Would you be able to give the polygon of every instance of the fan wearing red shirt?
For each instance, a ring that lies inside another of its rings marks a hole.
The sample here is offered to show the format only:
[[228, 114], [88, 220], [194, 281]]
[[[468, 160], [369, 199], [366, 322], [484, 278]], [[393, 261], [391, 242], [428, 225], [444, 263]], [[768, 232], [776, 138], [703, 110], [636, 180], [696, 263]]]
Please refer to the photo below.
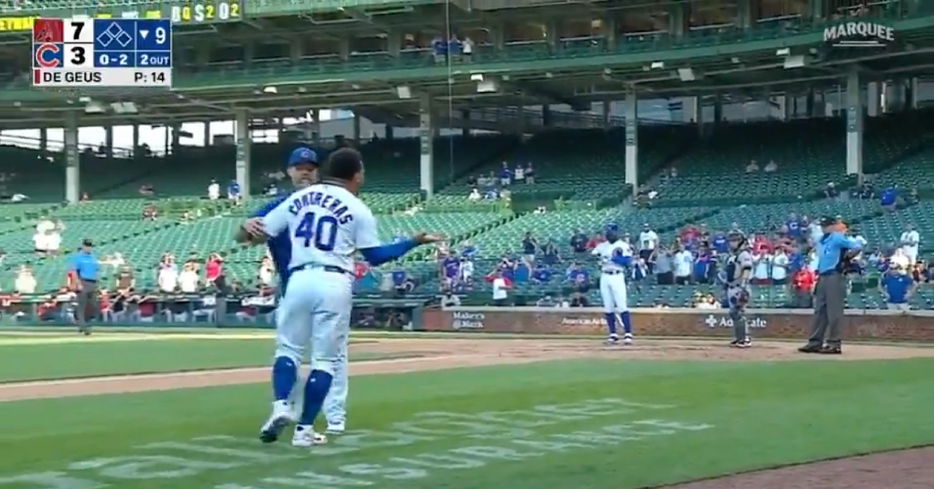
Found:
[[212, 253], [209, 257], [205, 267], [206, 281], [208, 284], [212, 284], [219, 290], [224, 291], [226, 288], [226, 282], [224, 278], [224, 273], [223, 266], [224, 260], [218, 253]]
[[817, 281], [817, 276], [815, 272], [805, 265], [794, 274], [791, 281], [795, 299], [795, 306], [801, 308], [811, 308], [813, 301], [812, 294]]
[[754, 236], [753, 245], [753, 250], [754, 254], [760, 255], [772, 252], [772, 245], [768, 239], [765, 234], [758, 234]]
[[586, 250], [591, 251], [597, 247], [598, 245], [606, 240], [602, 233], [597, 233], [587, 242], [586, 246]]

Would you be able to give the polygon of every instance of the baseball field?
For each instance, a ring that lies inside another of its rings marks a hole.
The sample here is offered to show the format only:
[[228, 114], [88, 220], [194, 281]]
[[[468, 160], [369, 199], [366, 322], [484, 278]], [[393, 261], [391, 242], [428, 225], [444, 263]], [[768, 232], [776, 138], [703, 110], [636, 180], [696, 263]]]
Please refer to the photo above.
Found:
[[268, 411], [271, 332], [105, 332], [87, 338], [54, 332], [7, 332], [0, 335], [0, 489], [85, 489], [108, 488], [238, 489], [331, 488], [587, 488], [626, 489], [687, 483], [691, 489], [736, 488], [929, 488], [934, 480], [934, 421], [934, 348], [915, 345], [849, 345], [843, 357], [807, 356], [794, 353], [795, 343], [759, 342], [750, 350], [729, 349], [718, 342], [699, 340], [643, 340], [631, 348], [606, 348], [596, 339], [555, 339], [441, 335], [357, 335], [352, 342], [348, 433], [308, 451], [285, 444], [263, 446], [255, 436]]

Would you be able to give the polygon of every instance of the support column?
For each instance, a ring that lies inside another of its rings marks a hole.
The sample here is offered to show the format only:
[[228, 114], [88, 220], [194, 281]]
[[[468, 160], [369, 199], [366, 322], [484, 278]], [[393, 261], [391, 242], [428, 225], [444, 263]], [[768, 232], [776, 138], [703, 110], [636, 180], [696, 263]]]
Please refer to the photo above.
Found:
[[866, 115], [869, 117], [876, 117], [880, 115], [880, 106], [881, 94], [879, 82], [869, 82], [867, 85], [867, 94]]
[[723, 120], [723, 102], [721, 94], [716, 94], [714, 104], [714, 122], [713, 120], [715, 126], [719, 125]]
[[553, 52], [559, 48], [559, 44], [558, 21], [553, 19], [547, 21], [545, 27], [546, 30], [545, 35], [546, 41], [548, 45]]
[[689, 4], [685, 2], [672, 4], [669, 8], [669, 21], [670, 23], [669, 30], [672, 36], [678, 38], [684, 37], [684, 35], [689, 31]]
[[909, 110], [916, 107], [916, 103], [915, 101], [918, 95], [916, 91], [916, 85], [913, 77], [902, 81], [904, 88], [904, 95], [903, 110]]
[[635, 90], [627, 94], [626, 103], [625, 124], [626, 136], [625, 159], [625, 183], [630, 186], [633, 197], [638, 191], [638, 100]]
[[604, 100], [602, 103], [602, 119], [605, 130], [610, 127], [610, 119], [611, 115], [612, 101], [608, 100]]
[[543, 127], [550, 127], [552, 124], [552, 113], [549, 104], [542, 104], [542, 123]]
[[386, 124], [385, 129], [385, 136], [387, 140], [393, 140], [394, 138], [394, 128], [391, 124]]
[[339, 41], [339, 55], [340, 59], [345, 60], [343, 61], [349, 60], [350, 52], [350, 38], [341, 38]]
[[138, 124], [132, 124], [132, 149], [134, 158], [138, 158], [144, 156], [139, 150], [140, 147], [139, 126]]
[[398, 57], [400, 53], [402, 45], [402, 33], [398, 31], [394, 30], [390, 30], [387, 35], [387, 50], [390, 56]]
[[432, 101], [429, 95], [424, 93], [420, 95], [419, 119], [420, 155], [420, 188], [424, 193], [426, 198], [433, 195], [434, 175], [434, 149], [432, 136], [434, 132], [436, 122], [433, 112]]
[[205, 148], [210, 147], [211, 145], [211, 140], [210, 121], [204, 121], [203, 124], [203, 144]]
[[461, 114], [462, 125], [462, 129], [461, 134], [463, 138], [467, 138], [470, 134], [470, 109], [462, 109]]
[[171, 153], [176, 154], [179, 150], [180, 146], [181, 128], [181, 123], [172, 123], [170, 127], [172, 132], [171, 139]]
[[857, 174], [861, 180], [863, 171], [863, 144], [864, 112], [861, 94], [861, 86], [859, 73], [855, 68], [847, 76], [846, 106], [847, 148], [846, 171], [848, 175]]
[[691, 123], [696, 122], [698, 103], [698, 97], [682, 97], [682, 121], [684, 122]]
[[813, 88], [810, 88], [807, 93], [806, 100], [806, 113], [808, 117], [816, 117], [817, 115], [815, 104], [815, 93]]
[[244, 66], [249, 67], [252, 63], [255, 56], [255, 44], [252, 42], [247, 42], [244, 46], [244, 52], [243, 56]]
[[236, 180], [240, 186], [242, 195], [244, 200], [248, 200], [250, 196], [251, 138], [249, 123], [249, 113], [247, 109], [236, 109], [235, 114], [236, 148]]
[[40, 128], [39, 139], [39, 148], [41, 152], [45, 153], [48, 148], [48, 133], [46, 128]]
[[316, 148], [320, 147], [320, 135], [321, 131], [320, 116], [320, 110], [316, 108], [312, 110], [313, 123], [312, 128], [312, 143]]
[[920, 82], [918, 77], [912, 77], [910, 80], [910, 84], [912, 96], [909, 107], [911, 109], [919, 109], [920, 89]]
[[782, 112], [782, 121], [788, 121], [792, 119], [794, 114], [794, 108], [793, 110], [794, 100], [794, 96], [786, 92], [785, 94], [780, 97], [780, 101]]
[[290, 59], [293, 64], [298, 63], [301, 59], [304, 53], [304, 49], [302, 39], [298, 38], [292, 40], [290, 44]]
[[816, 20], [824, 20], [827, 16], [827, 8], [825, 4], [827, 0], [809, 0], [809, 10], [812, 17]]
[[114, 153], [113, 148], [113, 125], [108, 125], [104, 127], [105, 131], [105, 156], [109, 159], [113, 158]]
[[353, 125], [352, 132], [354, 143], [358, 148], [361, 144], [361, 123], [359, 114], [354, 110], [353, 121]]
[[65, 183], [65, 200], [72, 205], [78, 202], [80, 193], [79, 189], [80, 183], [80, 156], [78, 146], [78, 112], [74, 111], [68, 111], [65, 116], [64, 139], [64, 148], [66, 168]]
[[503, 22], [497, 22], [490, 28], [489, 32], [489, 36], [492, 38], [491, 41], [495, 49], [498, 51], [503, 50], [505, 43], [504, 29], [505, 30]]
[[753, 11], [755, 2], [752, 0], [739, 0], [737, 3], [737, 26], [742, 29], [750, 29], [754, 22], [754, 15]]
[[703, 95], [699, 95], [694, 97], [695, 101], [695, 107], [696, 123], [699, 137], [702, 138], [706, 136], [705, 131], [706, 129], [703, 118]]
[[615, 51], [618, 45], [617, 24], [615, 16], [610, 15], [604, 19], [605, 38], [608, 50]]
[[516, 107], [517, 112], [516, 119], [516, 131], [521, 138], [525, 133], [525, 128], [526, 124], [525, 117], [524, 106], [520, 105]]

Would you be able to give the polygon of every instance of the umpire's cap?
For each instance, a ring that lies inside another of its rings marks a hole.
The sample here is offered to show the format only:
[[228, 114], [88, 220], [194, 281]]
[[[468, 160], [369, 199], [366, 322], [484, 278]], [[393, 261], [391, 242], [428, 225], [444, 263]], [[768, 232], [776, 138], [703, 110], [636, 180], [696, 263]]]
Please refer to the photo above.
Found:
[[309, 164], [318, 165], [318, 156], [316, 152], [306, 147], [299, 147], [292, 151], [287, 162], [287, 166], [290, 167], [302, 164]]
[[328, 178], [348, 181], [353, 179], [355, 175], [363, 169], [362, 157], [359, 151], [351, 148], [341, 148], [329, 154], [328, 158], [320, 170], [322, 178]]

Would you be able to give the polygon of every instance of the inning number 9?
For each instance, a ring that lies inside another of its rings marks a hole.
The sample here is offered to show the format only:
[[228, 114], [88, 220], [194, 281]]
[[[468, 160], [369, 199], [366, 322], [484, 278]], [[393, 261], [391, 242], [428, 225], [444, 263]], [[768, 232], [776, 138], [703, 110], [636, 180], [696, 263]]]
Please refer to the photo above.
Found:
[[160, 45], [165, 43], [166, 41], [166, 33], [167, 35], [165, 28], [161, 27], [159, 27], [155, 29], [155, 33], [156, 43]]

